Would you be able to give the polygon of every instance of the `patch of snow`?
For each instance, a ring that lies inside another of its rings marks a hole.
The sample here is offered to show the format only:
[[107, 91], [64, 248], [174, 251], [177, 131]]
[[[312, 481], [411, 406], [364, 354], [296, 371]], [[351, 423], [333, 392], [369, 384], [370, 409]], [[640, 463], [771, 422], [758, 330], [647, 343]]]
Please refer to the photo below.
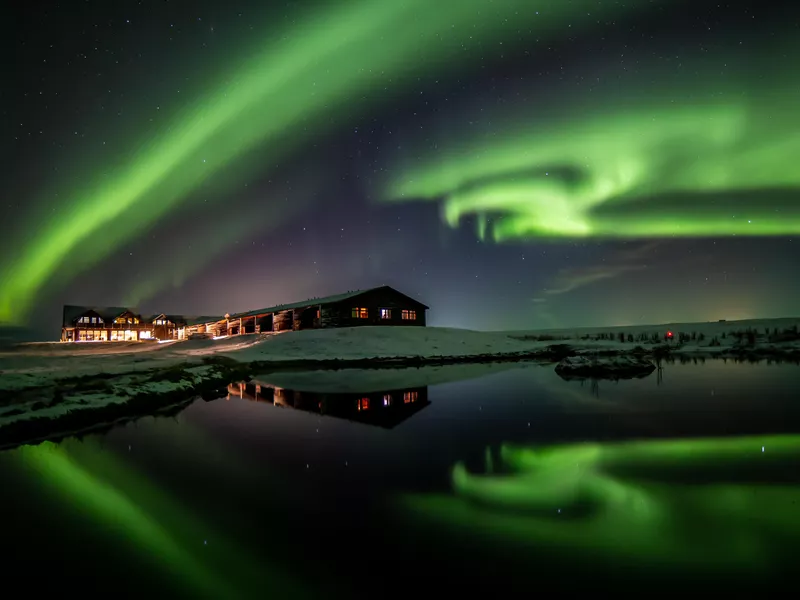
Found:
[[593, 377], [600, 378], [617, 378], [643, 376], [649, 374], [656, 368], [654, 364], [648, 360], [637, 356], [624, 355], [604, 357], [599, 357], [588, 355], [579, 355], [565, 358], [555, 368], [556, 372], [563, 376]]

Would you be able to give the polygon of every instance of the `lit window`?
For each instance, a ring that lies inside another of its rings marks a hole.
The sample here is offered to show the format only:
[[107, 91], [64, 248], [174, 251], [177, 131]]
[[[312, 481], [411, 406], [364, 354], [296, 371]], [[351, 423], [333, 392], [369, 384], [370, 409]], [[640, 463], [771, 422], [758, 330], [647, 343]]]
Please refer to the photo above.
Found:
[[353, 318], [368, 319], [368, 308], [352, 308], [351, 316]]
[[391, 309], [385, 308], [381, 308], [380, 311], [380, 315], [381, 319], [391, 319]]
[[140, 339], [150, 339], [152, 336], [151, 331], [141, 331], [140, 334]]
[[402, 310], [402, 319], [405, 320], [416, 320], [416, 311], [412, 310]]
[[357, 406], [359, 411], [369, 409], [369, 398], [364, 397], [358, 400]]
[[403, 396], [404, 400], [404, 403], [410, 403], [414, 402], [418, 400], [418, 391], [410, 391], [408, 392], [404, 392]]
[[383, 405], [386, 406], [391, 406], [392, 402], [392, 396], [389, 394], [385, 394], [383, 397]]
[[319, 319], [320, 319], [321, 314], [321, 310], [319, 309], [317, 309], [316, 314], [316, 318]]

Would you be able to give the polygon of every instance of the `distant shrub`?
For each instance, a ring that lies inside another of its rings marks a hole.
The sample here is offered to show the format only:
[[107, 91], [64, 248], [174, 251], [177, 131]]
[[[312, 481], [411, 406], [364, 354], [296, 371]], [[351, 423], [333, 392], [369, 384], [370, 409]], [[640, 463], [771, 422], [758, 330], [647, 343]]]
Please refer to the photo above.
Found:
[[628, 342], [630, 343], [634, 342], [634, 338], [632, 334], [628, 334], [627, 339]]
[[626, 338], [624, 332], [619, 332], [619, 339], [620, 343], [624, 343]]
[[709, 344], [709, 346], [720, 346], [721, 344], [718, 338], [716, 336], [712, 338]]
[[700, 341], [703, 341], [705, 339], [705, 335], [701, 332], [701, 334], [700, 332], [697, 339]]

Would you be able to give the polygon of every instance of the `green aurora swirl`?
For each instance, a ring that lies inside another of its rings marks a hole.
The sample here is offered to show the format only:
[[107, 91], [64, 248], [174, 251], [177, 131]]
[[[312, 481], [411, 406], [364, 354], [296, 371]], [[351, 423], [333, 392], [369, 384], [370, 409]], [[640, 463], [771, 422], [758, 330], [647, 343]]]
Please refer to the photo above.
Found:
[[[450, 119], [461, 124], [456, 131], [439, 131], [434, 151], [423, 150], [434, 145], [429, 138], [421, 142], [413, 160], [399, 158], [390, 172], [396, 174], [383, 193], [387, 201], [427, 200], [441, 202], [444, 221], [455, 228], [465, 216], [475, 217], [478, 236], [500, 241], [551, 238], [645, 238], [794, 235], [800, 232], [800, 174], [795, 157], [800, 156], [800, 85], [795, 64], [775, 57], [797, 56], [796, 43], [790, 41], [783, 50], [730, 56], [729, 73], [721, 75], [699, 59], [686, 67], [690, 75], [667, 73], [656, 65], [640, 65], [641, 75], [629, 75], [621, 85], [611, 73], [600, 72], [594, 91], [588, 85], [557, 93], [481, 113], [491, 127], [465, 126], [475, 107], [468, 106]], [[753, 62], [763, 68], [755, 77], [742, 66]]]

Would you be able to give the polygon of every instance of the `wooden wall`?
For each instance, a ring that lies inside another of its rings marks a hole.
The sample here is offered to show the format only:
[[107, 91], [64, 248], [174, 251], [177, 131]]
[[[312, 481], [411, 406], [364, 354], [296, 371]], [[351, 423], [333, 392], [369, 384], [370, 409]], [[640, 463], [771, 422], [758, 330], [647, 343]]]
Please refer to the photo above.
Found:
[[[319, 327], [344, 327], [364, 325], [397, 326], [426, 326], [426, 310], [422, 304], [389, 289], [378, 289], [357, 297], [335, 304], [323, 306]], [[352, 318], [352, 308], [368, 308], [368, 319]], [[416, 311], [416, 320], [402, 320], [402, 313], [403, 309]], [[380, 308], [386, 308], [391, 310], [391, 319], [380, 319]]]
[[293, 329], [293, 310], [289, 310], [281, 311], [274, 314], [273, 319], [273, 331], [277, 332], [280, 331], [288, 331]]

